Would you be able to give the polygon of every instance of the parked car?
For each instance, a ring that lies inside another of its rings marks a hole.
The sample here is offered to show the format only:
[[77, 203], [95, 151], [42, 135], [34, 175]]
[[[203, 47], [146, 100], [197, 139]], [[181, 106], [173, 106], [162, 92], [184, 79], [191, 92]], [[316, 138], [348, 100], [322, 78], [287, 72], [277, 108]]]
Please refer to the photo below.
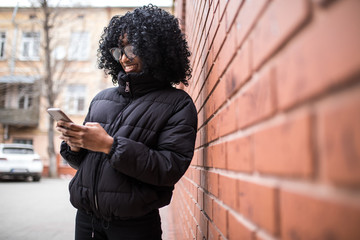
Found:
[[39, 156], [34, 150], [32, 145], [26, 144], [0, 144], [0, 179], [9, 178], [21, 178], [25, 179], [31, 176], [34, 181], [40, 181], [42, 174], [43, 169], [43, 165], [41, 160]]

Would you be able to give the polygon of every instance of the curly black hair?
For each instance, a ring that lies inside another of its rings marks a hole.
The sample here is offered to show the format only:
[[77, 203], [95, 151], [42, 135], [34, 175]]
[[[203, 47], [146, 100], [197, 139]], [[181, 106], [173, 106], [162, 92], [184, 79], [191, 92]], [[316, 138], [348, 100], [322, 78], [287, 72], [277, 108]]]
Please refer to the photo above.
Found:
[[186, 87], [191, 76], [191, 69], [189, 60], [190, 54], [185, 36], [180, 30], [178, 19], [166, 11], [151, 4], [150, 5], [137, 8], [131, 12], [127, 12], [124, 16], [117, 15], [112, 18], [108, 26], [104, 28], [99, 44], [98, 55], [98, 65], [99, 69], [104, 69], [105, 73], [111, 75], [113, 83], [117, 84], [117, 76], [119, 72], [123, 70], [121, 65], [115, 61], [109, 51], [110, 48], [121, 46], [122, 42], [118, 39], [126, 34], [128, 42], [134, 46], [136, 55], [139, 56], [143, 64], [143, 72], [149, 74], [158, 81], [169, 84], [179, 84], [181, 81]]

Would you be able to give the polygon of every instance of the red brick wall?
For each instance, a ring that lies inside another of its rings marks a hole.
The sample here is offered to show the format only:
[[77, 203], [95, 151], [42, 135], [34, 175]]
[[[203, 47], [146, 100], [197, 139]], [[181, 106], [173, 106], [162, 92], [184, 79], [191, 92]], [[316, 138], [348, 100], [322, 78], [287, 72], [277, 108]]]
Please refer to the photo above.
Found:
[[177, 239], [271, 239], [307, 240], [311, 239], [360, 240], [360, 1], [356, 0], [213, 0], [175, 0], [176, 6], [181, 6], [180, 12], [185, 23], [184, 27], [192, 53], [193, 78], [187, 90], [194, 100], [198, 110], [199, 124], [195, 155], [189, 170], [176, 186], [171, 207], [177, 229]]

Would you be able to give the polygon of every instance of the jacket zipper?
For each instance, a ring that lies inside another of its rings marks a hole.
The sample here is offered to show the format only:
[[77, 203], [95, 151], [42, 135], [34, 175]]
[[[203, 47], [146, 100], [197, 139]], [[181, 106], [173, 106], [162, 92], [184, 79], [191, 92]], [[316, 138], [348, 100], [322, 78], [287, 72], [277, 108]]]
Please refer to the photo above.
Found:
[[98, 180], [100, 177], [101, 172], [102, 168], [105, 158], [102, 158], [102, 159], [97, 168], [97, 172], [95, 181], [94, 194], [94, 201], [96, 210], [99, 211], [98, 198], [97, 194], [98, 190]]
[[[94, 189], [94, 200], [96, 211], [100, 212], [99, 211], [98, 198], [97, 194], [98, 190], [98, 180], [99, 180], [102, 168], [103, 165], [106, 158], [106, 157], [102, 159], [101, 159], [100, 163], [97, 165], [97, 169], [95, 178]], [[128, 103], [121, 111], [117, 116], [117, 118], [121, 118], [123, 113], [131, 103], [132, 101], [132, 95]], [[130, 86], [129, 82], [126, 82], [125, 91], [131, 94], [130, 90]], [[116, 127], [116, 124], [113, 128], [113, 129], [109, 129], [109, 133], [112, 137], [115, 133], [115, 132], [111, 131]], [[120, 121], [118, 125], [120, 125], [121, 121]]]
[[[100, 170], [102, 165], [103, 159], [101, 159], [97, 165], [96, 168], [96, 172], [94, 184], [94, 202], [96, 211], [99, 211], [98, 201], [97, 192], [97, 186], [99, 175]], [[101, 155], [99, 152], [98, 155]]]
[[94, 202], [95, 200], [95, 205], [97, 212], [99, 210], [98, 206], [97, 195], [95, 191]]

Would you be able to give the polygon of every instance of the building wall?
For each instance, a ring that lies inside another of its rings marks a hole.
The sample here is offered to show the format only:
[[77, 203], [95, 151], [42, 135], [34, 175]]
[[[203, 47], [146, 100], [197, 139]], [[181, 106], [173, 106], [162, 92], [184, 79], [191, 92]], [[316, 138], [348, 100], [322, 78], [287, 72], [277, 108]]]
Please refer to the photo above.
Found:
[[360, 1], [354, 0], [333, 1], [321, 0], [255, 0], [175, 0], [175, 12], [182, 21], [192, 54], [193, 77], [187, 90], [196, 104], [199, 120], [195, 154], [190, 167], [185, 175], [176, 186], [171, 206], [176, 228], [176, 239], [340, 239], [354, 240], [360, 239], [360, 44]]

